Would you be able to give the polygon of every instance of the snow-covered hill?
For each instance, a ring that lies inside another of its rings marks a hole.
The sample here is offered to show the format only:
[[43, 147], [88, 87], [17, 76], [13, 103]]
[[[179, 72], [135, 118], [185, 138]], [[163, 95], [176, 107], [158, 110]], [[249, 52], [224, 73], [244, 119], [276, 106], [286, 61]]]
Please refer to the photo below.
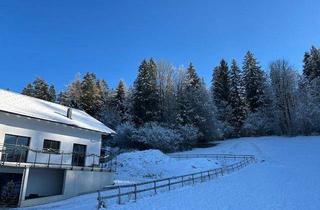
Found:
[[[244, 138], [225, 141], [215, 147], [202, 149], [195, 149], [185, 153], [219, 153], [242, 154], [252, 154], [256, 155], [259, 161], [255, 164], [249, 166], [239, 171], [217, 179], [192, 186], [177, 189], [173, 191], [158, 194], [152, 197], [147, 197], [139, 199], [134, 203], [127, 203], [124, 205], [111, 205], [107, 209], [120, 210], [140, 210], [144, 209], [149, 210], [179, 210], [177, 209], [196, 210], [200, 209], [207, 210], [235, 210], [233, 209], [242, 210], [300, 210], [305, 209], [316, 210], [320, 209], [320, 184], [319, 180], [320, 168], [320, 137], [295, 137], [291, 138], [281, 137], [261, 137], [259, 138]], [[68, 209], [85, 209], [92, 210], [96, 208], [96, 194], [89, 194], [53, 204], [47, 205], [38, 209]]]
[[170, 158], [169, 156], [164, 154], [158, 150], [144, 150], [146, 151], [141, 151], [125, 153], [122, 154], [117, 157], [118, 166], [117, 169], [116, 178], [118, 183], [124, 183], [142, 181], [147, 181], [151, 179], [159, 179], [174, 176], [181, 175], [203, 171], [212, 169], [220, 167], [220, 162], [212, 159], [207, 159], [203, 158], [199, 159], [183, 159], [179, 160], [174, 158]]

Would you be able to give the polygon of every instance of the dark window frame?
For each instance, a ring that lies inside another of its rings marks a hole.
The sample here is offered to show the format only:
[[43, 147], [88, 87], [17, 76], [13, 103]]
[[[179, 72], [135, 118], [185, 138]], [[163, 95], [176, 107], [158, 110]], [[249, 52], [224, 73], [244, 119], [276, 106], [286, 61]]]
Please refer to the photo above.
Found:
[[4, 144], [5, 142], [6, 136], [16, 137], [16, 140], [14, 145], [20, 145], [16, 143], [18, 143], [18, 139], [20, 138], [24, 138], [28, 140], [28, 145], [25, 147], [29, 147], [30, 145], [30, 143], [31, 137], [19, 135], [9, 133], [5, 133], [4, 138]]
[[[10, 162], [27, 162], [28, 156], [28, 152], [30, 144], [31, 138], [32, 137], [25, 136], [9, 133], [5, 133], [4, 138], [3, 144], [6, 149], [6, 151], [4, 155], [3, 153], [1, 159]], [[6, 143], [7, 136], [8, 137], [13, 137], [16, 139], [15, 140], [14, 144], [8, 143]], [[19, 140], [23, 139], [27, 140], [27, 145], [21, 144], [19, 144]], [[10, 151], [10, 153], [7, 153], [7, 151]], [[9, 155], [9, 156], [6, 155], [10, 154]]]
[[[60, 141], [48, 139], [44, 139], [43, 144], [43, 150], [42, 148], [43, 153], [47, 153], [56, 154], [60, 153], [61, 143]], [[59, 146], [57, 148], [53, 148], [53, 145], [56, 144]], [[46, 142], [49, 143], [49, 147], [45, 147]]]

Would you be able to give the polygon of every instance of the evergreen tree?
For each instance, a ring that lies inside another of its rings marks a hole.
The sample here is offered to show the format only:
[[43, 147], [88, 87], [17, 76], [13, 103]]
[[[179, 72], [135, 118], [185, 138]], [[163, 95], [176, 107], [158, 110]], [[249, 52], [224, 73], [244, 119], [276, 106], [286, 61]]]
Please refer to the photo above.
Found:
[[144, 60], [141, 64], [139, 68], [139, 72], [134, 84], [133, 103], [133, 107], [134, 121], [137, 125], [141, 125], [147, 122], [153, 121], [157, 121], [159, 118], [159, 95], [157, 83], [157, 71], [155, 62], [151, 59], [148, 61]]
[[57, 100], [60, 104], [73, 108], [81, 109], [80, 98], [82, 94], [81, 91], [81, 80], [80, 75], [77, 75], [74, 81], [73, 81], [68, 85], [66, 90], [61, 91], [58, 95], [58, 99]]
[[123, 80], [120, 80], [120, 81], [116, 89], [116, 93], [114, 97], [114, 101], [113, 103], [115, 108], [121, 119], [121, 123], [122, 122], [128, 121], [128, 111], [126, 105], [126, 92], [125, 85]]
[[265, 76], [253, 54], [249, 51], [245, 56], [243, 64], [243, 70], [244, 78], [243, 78], [246, 96], [246, 102], [248, 105], [248, 107], [251, 112], [255, 112], [264, 104], [264, 100]]
[[190, 63], [183, 81], [181, 83], [177, 93], [177, 107], [178, 111], [177, 118], [177, 122], [182, 125], [190, 125], [195, 127], [199, 129], [201, 136], [198, 141], [204, 142], [211, 141], [215, 134], [215, 125], [212, 107], [210, 101], [210, 97], [205, 87], [204, 81], [200, 79], [195, 70], [192, 64]]
[[234, 128], [234, 134], [237, 136], [241, 135], [239, 133], [245, 120], [246, 114], [246, 108], [244, 96], [244, 89], [242, 81], [242, 77], [241, 72], [236, 62], [233, 58], [231, 66], [230, 79], [230, 103], [232, 112], [231, 116], [231, 120], [230, 122], [231, 124]]
[[186, 86], [187, 78], [186, 80], [187, 72], [183, 69], [179, 69], [178, 76], [178, 78], [176, 86], [176, 102], [177, 100], [176, 108], [177, 112], [176, 119], [177, 124], [184, 125], [190, 124], [191, 123], [189, 119], [188, 110], [190, 107], [190, 105], [188, 103], [188, 96], [186, 90]]
[[320, 76], [320, 49], [315, 48], [317, 47], [312, 46], [310, 50], [310, 52], [307, 52], [305, 53], [303, 63], [304, 61], [303, 72], [304, 76], [310, 81], [311, 81], [316, 78], [319, 78]]
[[[62, 91], [58, 94], [57, 98], [57, 102], [62, 105], [66, 106], [71, 107], [70, 105], [70, 101], [69, 96], [67, 91]], [[75, 108], [74, 106], [73, 108]]]
[[104, 80], [98, 80], [97, 83], [97, 87], [99, 91], [99, 94], [101, 98], [103, 104], [102, 105], [103, 107], [111, 105], [110, 104], [109, 88], [106, 81]]
[[35, 79], [32, 84], [29, 84], [23, 89], [22, 94], [30, 96], [44, 100], [52, 102], [56, 101], [55, 100], [55, 90], [53, 85], [50, 86], [50, 89], [48, 83], [43, 79], [38, 77], [38, 78]]
[[226, 61], [222, 59], [219, 66], [218, 66], [214, 69], [212, 82], [212, 86], [214, 103], [217, 108], [218, 112], [218, 119], [223, 122], [229, 122], [230, 120], [231, 115], [230, 110], [230, 74], [227, 62]]
[[31, 83], [27, 84], [27, 86], [22, 90], [22, 94], [29, 96], [32, 96], [33, 98], [34, 94], [34, 88], [32, 84]]
[[52, 85], [50, 85], [49, 90], [49, 101], [54, 102], [56, 102], [56, 94], [55, 87]]
[[109, 90], [109, 89], [106, 82], [102, 80], [100, 80], [98, 85], [101, 98], [102, 99], [101, 110], [99, 114], [99, 120], [109, 127], [115, 129], [122, 121], [122, 119], [119, 112], [118, 113], [117, 104], [115, 98], [116, 92], [112, 90]]
[[178, 113], [177, 120], [179, 124], [186, 125], [190, 124], [191, 125], [195, 123], [195, 119], [198, 114], [195, 109], [197, 107], [195, 107], [197, 100], [198, 95], [197, 94], [199, 91], [201, 84], [201, 80], [198, 76], [192, 64], [193, 63], [190, 63], [183, 80], [178, 88]]
[[95, 74], [93, 73], [86, 73], [83, 78], [81, 82], [81, 86], [80, 105], [81, 109], [82, 109], [89, 114], [94, 117], [98, 119], [100, 116], [101, 111], [103, 104], [103, 98], [101, 94], [101, 90], [99, 86], [99, 82], [98, 82]]
[[49, 86], [46, 81], [41, 78], [35, 78], [37, 79], [33, 82], [34, 90], [34, 97], [45, 100], [50, 100]]
[[190, 63], [188, 69], [187, 67], [186, 84], [186, 90], [188, 91], [190, 90], [192, 92], [200, 89], [201, 85], [202, 85], [200, 77], [198, 76], [194, 67], [192, 63]]
[[176, 115], [176, 107], [177, 103], [176, 98], [175, 88], [173, 79], [170, 77], [168, 77], [167, 82], [167, 84], [165, 88], [164, 99], [164, 104], [163, 118], [163, 122], [167, 123], [167, 124], [171, 125], [175, 123]]
[[195, 127], [199, 129], [201, 135], [198, 142], [203, 143], [208, 142], [216, 139], [220, 134], [218, 134], [217, 127], [217, 120], [215, 114], [214, 116], [215, 106], [211, 103], [211, 99], [210, 94], [206, 87], [204, 80], [202, 78], [198, 91], [196, 91], [195, 104], [195, 112], [199, 115], [196, 115], [194, 121], [196, 123], [193, 123]]
[[303, 75], [300, 80], [299, 83], [297, 106], [297, 122], [299, 125], [300, 132], [304, 134], [309, 135], [313, 133], [320, 133], [320, 100], [320, 50], [313, 46], [312, 46], [309, 52], [305, 53], [303, 61], [304, 65], [303, 66]]

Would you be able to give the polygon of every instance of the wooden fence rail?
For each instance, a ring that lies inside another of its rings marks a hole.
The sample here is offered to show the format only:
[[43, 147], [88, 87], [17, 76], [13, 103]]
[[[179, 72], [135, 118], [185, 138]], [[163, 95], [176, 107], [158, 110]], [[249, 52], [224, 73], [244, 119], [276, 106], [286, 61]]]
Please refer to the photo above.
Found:
[[[98, 209], [102, 208], [106, 208], [106, 201], [109, 200], [116, 199], [118, 204], [123, 203], [125, 199], [130, 200], [137, 200], [138, 196], [144, 193], [148, 195], [152, 195], [156, 194], [161, 191], [169, 190], [169, 191], [177, 187], [182, 187], [186, 185], [194, 184], [198, 182], [202, 182], [207, 181], [220, 176], [233, 172], [242, 168], [256, 161], [255, 156], [251, 155], [237, 155], [215, 154], [178, 154], [176, 155], [170, 155], [171, 157], [176, 158], [203, 158], [226, 159], [232, 159], [234, 160], [241, 159], [240, 161], [223, 167], [210, 170], [193, 173], [161, 179], [139, 183], [114, 186], [107, 187], [102, 190], [98, 191]], [[102, 193], [106, 194], [108, 195], [102, 195]]]

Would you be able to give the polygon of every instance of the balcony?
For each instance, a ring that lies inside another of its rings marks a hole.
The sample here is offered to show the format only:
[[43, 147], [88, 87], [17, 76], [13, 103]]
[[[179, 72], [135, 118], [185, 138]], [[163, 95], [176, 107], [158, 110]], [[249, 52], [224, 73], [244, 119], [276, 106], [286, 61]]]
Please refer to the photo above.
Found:
[[43, 150], [39, 150], [33, 149], [29, 147], [21, 145], [5, 144], [0, 144], [0, 166], [17, 167], [26, 167], [49, 168], [61, 169], [76, 170], [86, 170], [106, 172], [110, 172], [115, 171], [116, 167], [115, 155], [110, 152], [105, 152], [103, 156], [99, 156], [95, 154], [89, 154], [89, 155], [78, 152], [72, 152], [56, 151], [48, 149]]

